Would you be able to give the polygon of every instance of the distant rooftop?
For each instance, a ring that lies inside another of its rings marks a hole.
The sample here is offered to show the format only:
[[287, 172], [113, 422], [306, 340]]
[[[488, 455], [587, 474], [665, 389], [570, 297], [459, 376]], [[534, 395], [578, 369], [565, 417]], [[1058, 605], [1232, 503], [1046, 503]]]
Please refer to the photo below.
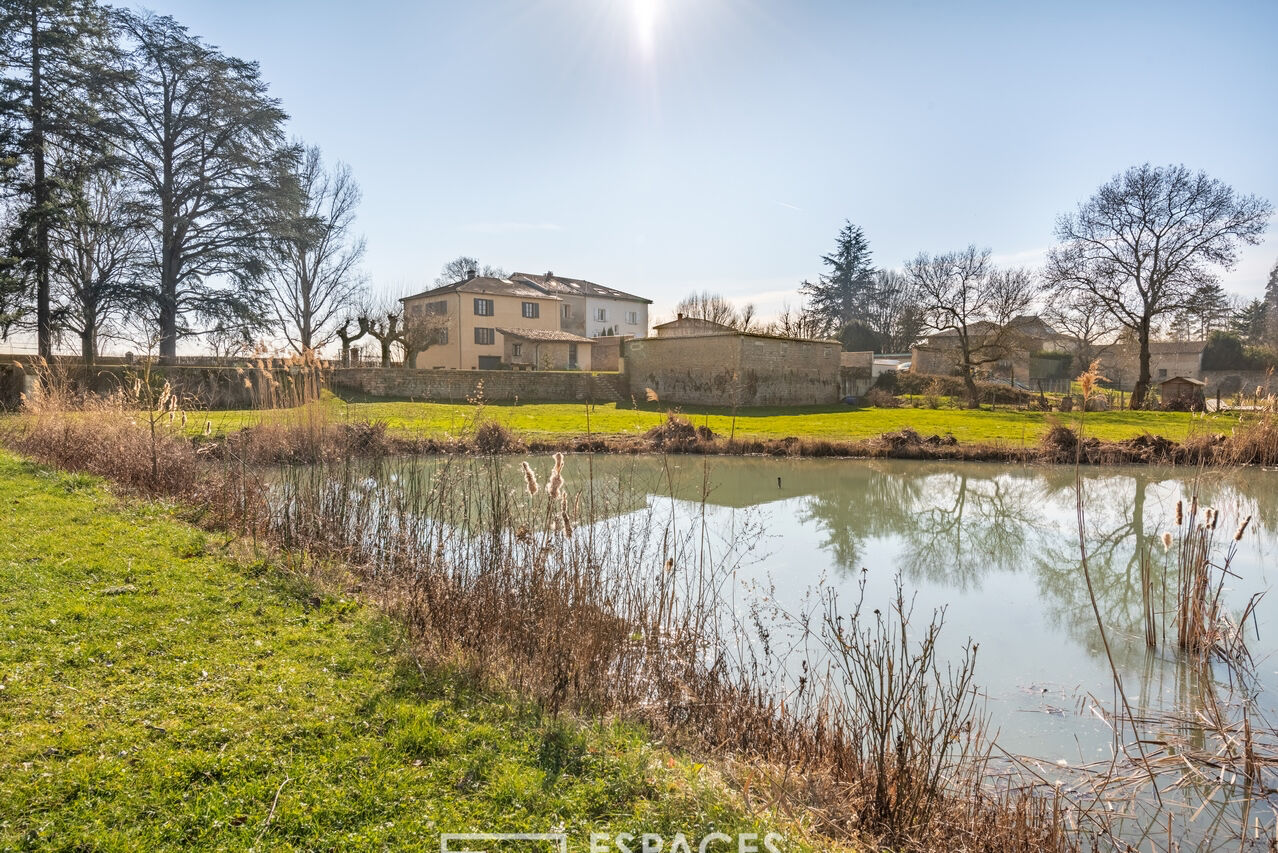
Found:
[[531, 341], [560, 342], [594, 344], [595, 340], [559, 330], [520, 328], [503, 328], [499, 327], [495, 330], [506, 336]]
[[405, 301], [446, 295], [459, 292], [502, 295], [529, 299], [534, 298], [559, 300], [559, 296], [555, 296], [526, 283], [508, 279], [484, 276], [473, 276], [448, 284], [405, 297], [399, 301]]
[[525, 280], [533, 286], [546, 292], [564, 295], [589, 296], [635, 301], [651, 304], [652, 300], [638, 296], [610, 287], [586, 280], [555, 275], [552, 270], [542, 274], [535, 274], [520, 272], [511, 273], [511, 280]]

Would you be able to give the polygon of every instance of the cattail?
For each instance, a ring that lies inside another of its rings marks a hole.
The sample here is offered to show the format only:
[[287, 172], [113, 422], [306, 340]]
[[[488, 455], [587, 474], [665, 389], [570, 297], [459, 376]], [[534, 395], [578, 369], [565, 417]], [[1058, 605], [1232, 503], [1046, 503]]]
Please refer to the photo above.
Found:
[[653, 389], [649, 387], [645, 389], [645, 397], [648, 402], [659, 402], [659, 394]]
[[1173, 535], [1169, 532], [1164, 532], [1162, 536], [1162, 542], [1165, 552], [1169, 551], [1173, 542]]
[[1210, 530], [1215, 530], [1219, 519], [1219, 512], [1214, 509], [1209, 509], [1208, 528]]
[[1242, 538], [1252, 518], [1249, 514], [1244, 520], [1239, 527], [1234, 536], [1234, 541], [1240, 541]]
[[1204, 525], [1206, 529], [1212, 529], [1214, 512], [1213, 508], [1207, 507], [1204, 514]]
[[188, 419], [186, 411], [182, 410], [180, 414], [181, 416], [181, 424], [184, 429], [187, 424]]
[[206, 420], [204, 428], [203, 435], [207, 437], [211, 435], [212, 429], [211, 420]]
[[562, 499], [561, 506], [561, 517], [563, 525], [563, 533], [566, 538], [571, 539], [573, 534], [573, 529], [568, 510], [568, 506], [567, 495], [565, 494]]
[[557, 452], [554, 457], [555, 463], [550, 477], [548, 483], [548, 496], [551, 501], [555, 500], [559, 497], [563, 484], [562, 470], [564, 463], [564, 457], [562, 452]]
[[527, 492], [529, 496], [535, 496], [539, 489], [535, 474], [529, 464], [526, 461], [521, 463], [526, 483]]
[[1183, 523], [1183, 500], [1178, 500], [1176, 504], [1176, 524], [1179, 528]]
[[665, 563], [665, 569], [668, 573], [673, 571], [674, 567], [674, 562], [673, 557], [668, 557]]
[[173, 425], [175, 416], [174, 412], [170, 410], [167, 414], [168, 423], [170, 427]]

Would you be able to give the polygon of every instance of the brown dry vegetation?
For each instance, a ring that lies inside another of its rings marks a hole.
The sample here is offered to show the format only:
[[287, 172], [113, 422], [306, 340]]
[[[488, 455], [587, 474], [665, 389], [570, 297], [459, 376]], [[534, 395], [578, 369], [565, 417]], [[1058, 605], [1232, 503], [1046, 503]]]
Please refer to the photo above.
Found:
[[[955, 671], [940, 663], [936, 650], [942, 619], [936, 615], [919, 626], [903, 603], [892, 621], [865, 617], [831, 599], [812, 634], [831, 653], [828, 670], [782, 700], [770, 687], [781, 663], [767, 647], [741, 642], [752, 625], [722, 612], [714, 593], [734, 567], [704, 560], [693, 535], [656, 516], [620, 526], [597, 526], [594, 506], [610, 498], [591, 484], [563, 483], [556, 466], [535, 493], [511, 496], [494, 457], [447, 456], [425, 475], [413, 476], [407, 460], [387, 460], [375, 482], [350, 456], [403, 449], [377, 428], [325, 423], [316, 413], [286, 427], [247, 431], [224, 442], [203, 444], [183, 438], [179, 421], [190, 417], [165, 391], [89, 402], [45, 395], [2, 436], [7, 445], [42, 462], [102, 476], [139, 495], [172, 499], [192, 520], [273, 549], [295, 568], [325, 577], [343, 576], [407, 626], [424, 655], [526, 696], [554, 712], [630, 718], [644, 723], [667, 742], [719, 761], [750, 804], [782, 812], [834, 838], [904, 850], [1075, 850], [1094, 827], [1069, 812], [1056, 794], [985, 786], [987, 750], [973, 700], [974, 648]], [[723, 441], [674, 418], [658, 434], [644, 438], [668, 450], [700, 452]], [[520, 447], [501, 427], [481, 423], [441, 451], [506, 452]], [[314, 461], [270, 481], [249, 463], [281, 459]], [[883, 441], [885, 450], [932, 446], [908, 435]], [[880, 694], [857, 688], [870, 682], [885, 686]]]

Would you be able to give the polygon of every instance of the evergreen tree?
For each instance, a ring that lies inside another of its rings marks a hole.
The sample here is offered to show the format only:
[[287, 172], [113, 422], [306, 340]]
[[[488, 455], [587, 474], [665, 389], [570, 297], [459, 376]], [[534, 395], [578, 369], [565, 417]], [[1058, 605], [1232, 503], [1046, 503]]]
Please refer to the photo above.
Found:
[[1269, 345], [1278, 347], [1278, 261], [1274, 266], [1270, 273], [1266, 286], [1264, 300], [1265, 309], [1264, 330], [1264, 342]]
[[281, 206], [278, 195], [291, 189], [275, 179], [283, 172], [280, 159], [295, 154], [282, 148], [285, 113], [267, 91], [256, 64], [226, 56], [169, 17], [119, 12], [119, 22], [129, 49], [125, 62], [128, 78], [113, 90], [112, 110], [121, 128], [119, 146], [122, 169], [135, 186], [147, 231], [151, 261], [145, 277], [145, 293], [154, 316], [161, 359], [173, 359], [179, 338], [201, 333], [192, 321], [198, 318], [231, 330], [256, 328], [265, 324], [264, 309], [268, 303], [259, 283], [270, 222], [263, 219]]
[[807, 300], [807, 308], [818, 320], [822, 335], [837, 335], [850, 324], [867, 316], [875, 292], [874, 273], [869, 245], [861, 228], [846, 221], [837, 238], [835, 251], [821, 259], [829, 271], [819, 277], [817, 282], [804, 281], [799, 290]]
[[15, 215], [10, 223], [10, 257], [4, 268], [5, 281], [0, 287], [9, 296], [7, 313], [2, 303], [0, 312], [11, 320], [28, 309], [17, 307], [14, 297], [21, 292], [29, 298], [33, 290], [39, 355], [49, 358], [55, 333], [51, 296], [51, 271], [50, 232], [62, 209], [58, 196], [59, 177], [51, 167], [51, 145], [68, 144], [101, 157], [107, 143], [94, 105], [108, 69], [111, 46], [109, 20], [105, 10], [92, 0], [0, 0], [0, 61], [4, 66], [4, 76], [0, 80], [0, 119], [4, 124], [4, 161], [6, 190], [17, 200]]
[[1245, 305], [1236, 312], [1230, 321], [1229, 330], [1248, 344], [1255, 345], [1264, 343], [1265, 333], [1266, 308], [1264, 302], [1258, 298]]

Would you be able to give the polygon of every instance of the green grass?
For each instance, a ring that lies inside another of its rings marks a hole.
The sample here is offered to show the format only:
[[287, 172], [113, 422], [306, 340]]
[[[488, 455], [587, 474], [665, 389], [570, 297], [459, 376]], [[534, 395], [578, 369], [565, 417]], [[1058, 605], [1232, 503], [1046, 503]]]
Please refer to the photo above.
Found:
[[509, 697], [482, 693], [458, 675], [418, 666], [407, 653], [395, 624], [355, 600], [331, 595], [265, 564], [233, 559], [224, 540], [186, 525], [155, 504], [122, 504], [90, 478], [48, 472], [0, 452], [0, 506], [4, 506], [0, 557], [0, 849], [131, 850], [174, 849], [438, 849], [440, 831], [546, 831], [562, 824], [578, 849], [590, 830], [700, 833], [757, 829], [701, 766], [667, 755], [629, 725], [558, 722]]
[[[1075, 427], [1081, 415], [1022, 411], [908, 408], [851, 408], [831, 407], [741, 409], [734, 420], [737, 438], [777, 438], [788, 437], [838, 439], [866, 438], [908, 427], [926, 435], [951, 433], [962, 442], [1020, 444], [1036, 442], [1053, 420]], [[619, 435], [638, 435], [665, 419], [664, 406], [603, 404], [592, 407], [588, 416], [585, 404], [555, 404], [485, 405], [485, 415], [528, 437], [561, 438], [593, 433]], [[337, 418], [384, 421], [393, 432], [416, 436], [457, 435], [474, 417], [474, 406], [444, 403], [400, 402], [347, 402], [329, 396], [323, 403]], [[1105, 440], [1119, 440], [1150, 432], [1179, 441], [1196, 432], [1229, 432], [1238, 421], [1236, 416], [1214, 415], [1204, 418], [1181, 412], [1120, 411], [1087, 413], [1087, 434]], [[219, 411], [207, 415], [216, 433], [227, 432], [273, 418], [289, 418], [289, 412]], [[681, 410], [697, 424], [707, 423], [715, 433], [727, 436], [734, 429], [731, 410], [685, 407]], [[204, 429], [204, 415], [188, 422], [188, 430], [195, 434]]]

